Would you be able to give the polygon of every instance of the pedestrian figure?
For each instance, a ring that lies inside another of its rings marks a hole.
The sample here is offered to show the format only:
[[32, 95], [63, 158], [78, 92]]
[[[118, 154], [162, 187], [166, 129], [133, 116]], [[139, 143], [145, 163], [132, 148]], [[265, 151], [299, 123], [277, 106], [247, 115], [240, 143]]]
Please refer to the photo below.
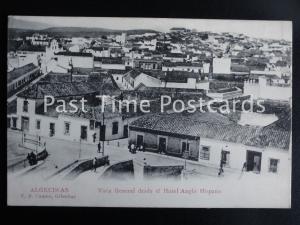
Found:
[[131, 145], [131, 153], [134, 154], [135, 152], [135, 146], [133, 142]]
[[94, 158], [92, 164], [93, 162], [92, 170], [93, 168], [95, 173], [96, 172], [97, 166], [96, 167], [97, 158], [96, 157]]
[[128, 144], [128, 149], [130, 153], [131, 151], [131, 146], [132, 145]]
[[96, 133], [94, 133], [93, 136], [93, 141], [95, 144], [96, 138]]
[[97, 146], [98, 148], [97, 152], [100, 153], [101, 153], [101, 143], [99, 142]]
[[37, 156], [32, 152], [30, 153], [31, 165], [36, 165], [37, 163]]
[[242, 169], [242, 173], [244, 171], [247, 171], [247, 162], [244, 162]]
[[27, 158], [28, 161], [30, 166], [32, 165], [31, 155], [28, 153]]
[[139, 151], [143, 151], [144, 152], [145, 151], [143, 145], [140, 145]]
[[223, 165], [224, 167], [224, 163], [223, 159], [221, 159], [219, 171], [218, 175], [220, 176], [223, 172], [224, 174]]

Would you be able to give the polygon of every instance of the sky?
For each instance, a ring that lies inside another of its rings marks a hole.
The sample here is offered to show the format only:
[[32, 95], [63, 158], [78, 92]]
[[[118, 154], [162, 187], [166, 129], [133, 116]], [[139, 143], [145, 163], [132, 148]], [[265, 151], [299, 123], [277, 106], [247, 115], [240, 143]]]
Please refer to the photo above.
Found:
[[116, 18], [102, 17], [52, 17], [30, 16], [13, 16], [14, 18], [23, 20], [29, 22], [34, 22], [45, 23], [51, 26], [64, 27], [92, 27], [127, 30], [128, 29], [152, 29], [163, 32], [167, 32], [171, 27], [184, 27], [190, 29], [195, 29], [198, 31], [225, 32], [230, 32], [241, 33], [253, 37], [261, 38], [282, 39], [292, 41], [292, 21], [282, 21], [236, 20], [223, 20], [201, 19], [188, 19], [146, 18], [122, 18], [114, 17]]

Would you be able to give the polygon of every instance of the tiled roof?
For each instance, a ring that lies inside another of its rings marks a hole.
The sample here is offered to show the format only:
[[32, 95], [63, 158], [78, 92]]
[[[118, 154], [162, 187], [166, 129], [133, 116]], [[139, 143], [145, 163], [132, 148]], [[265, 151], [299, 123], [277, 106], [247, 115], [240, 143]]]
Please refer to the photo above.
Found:
[[77, 57], [75, 56], [82, 57], [91, 57], [93, 56], [92, 53], [75, 52], [74, 52], [59, 52], [54, 55], [72, 56]]
[[[78, 105], [79, 110], [77, 112], [73, 113], [63, 113], [66, 115], [74, 117], [78, 117], [88, 119], [90, 120], [101, 121], [103, 120], [103, 115], [101, 106], [91, 107], [93, 106], [85, 106], [85, 110], [88, 112], [83, 112], [81, 108], [82, 107]], [[104, 115], [105, 119], [110, 119], [123, 116], [122, 115], [122, 114], [116, 111], [117, 112], [113, 112], [111, 107], [107, 106], [106, 106], [104, 111]]]
[[96, 93], [102, 91], [106, 94], [110, 94], [115, 91], [118, 91], [117, 87], [115, 87], [113, 83], [90, 82], [60, 82], [58, 83], [39, 83], [32, 86], [18, 94], [18, 97], [30, 98], [35, 99], [39, 99], [44, 98], [45, 95], [49, 95], [55, 97], [80, 96], [84, 96], [84, 95]]
[[178, 83], [182, 82], [186, 83], [187, 82], [187, 78], [193, 78], [198, 79], [200, 78], [200, 74], [198, 73], [183, 71], [167, 71], [166, 74], [167, 75], [163, 78], [161, 78], [168, 81], [166, 82], [178, 82]]
[[147, 115], [140, 118], [131, 123], [130, 127], [134, 129], [137, 128], [141, 128], [147, 130], [166, 132], [170, 134], [188, 135], [196, 137], [214, 139], [228, 142], [239, 143], [250, 146], [263, 147], [271, 147], [283, 149], [289, 149], [290, 133], [291, 132], [280, 129], [275, 129], [271, 127], [243, 126], [229, 120], [228, 118], [217, 113], [208, 113], [210, 112], [203, 113], [197, 112], [193, 114], [184, 113], [161, 114]]
[[249, 66], [248, 68], [246, 65], [236, 64], [232, 64], [231, 67], [231, 71], [234, 72], [250, 72]]
[[177, 53], [168, 53], [167, 52], [166, 57], [179, 58], [186, 58], [186, 55], [185, 54]]
[[[66, 111], [68, 111], [63, 113], [61, 112], [57, 112], [56, 108], [57, 106], [58, 105], [53, 105], [47, 108], [47, 112], [38, 109], [38, 111], [40, 111], [42, 115], [44, 115], [52, 117], [57, 117], [60, 115], [64, 115], [72, 117], [82, 118], [85, 119], [98, 121], [102, 121], [103, 119], [102, 107], [100, 106], [91, 106], [87, 104], [85, 104], [85, 108], [84, 108], [86, 112], [83, 111], [82, 108], [81, 104], [73, 104], [77, 106], [78, 110], [75, 112], [70, 112], [70, 110], [74, 110], [67, 103], [66, 105]], [[110, 119], [123, 116], [122, 115], [122, 114], [117, 111], [113, 112], [111, 107], [110, 106], [106, 106], [104, 112], [104, 119]], [[43, 107], [42, 105], [39, 107]]]
[[18, 49], [18, 51], [22, 51], [37, 52], [45, 52], [46, 50], [46, 46], [36, 45], [31, 45], [24, 43], [26, 44], [22, 44]]
[[186, 62], [165, 62], [164, 61], [163, 66], [170, 67], [182, 66], [189, 67], [202, 67], [202, 63], [198, 63]]
[[121, 58], [116, 58], [100, 57], [94, 57], [94, 61], [98, 61], [103, 63], [101, 64], [124, 64], [124, 60]]
[[7, 73], [7, 83], [9, 83], [25, 74], [29, 72], [37, 69], [38, 67], [33, 64], [34, 63], [30, 63], [28, 64], [23, 66], [15, 69]]

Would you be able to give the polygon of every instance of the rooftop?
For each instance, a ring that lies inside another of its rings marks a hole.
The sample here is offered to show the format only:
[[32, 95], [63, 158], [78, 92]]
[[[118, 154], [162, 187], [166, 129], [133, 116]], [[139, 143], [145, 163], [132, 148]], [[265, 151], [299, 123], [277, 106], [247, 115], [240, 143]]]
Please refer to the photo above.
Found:
[[180, 82], [186, 83], [188, 78], [193, 78], [197, 79], [198, 82], [200, 78], [200, 74], [199, 73], [184, 71], [167, 71], [166, 74], [167, 75], [163, 78], [162, 79], [167, 81], [168, 82], [175, 82], [182, 83]]
[[118, 88], [111, 82], [94, 82], [90, 81], [90, 82], [69, 82], [47, 83], [42, 83], [40, 82], [26, 89], [17, 95], [20, 97], [35, 99], [42, 99], [45, 95], [49, 95], [55, 97], [81, 96], [92, 94], [100, 93], [100, 91], [103, 91], [103, 94], [111, 94], [114, 92], [118, 92]]
[[164, 61], [163, 66], [170, 67], [182, 66], [189, 67], [202, 67], [202, 63], [198, 63], [186, 62], [165, 62]]
[[116, 58], [100, 57], [94, 57], [94, 61], [98, 61], [103, 63], [101, 64], [124, 64], [124, 60], [121, 58]]
[[25, 43], [23, 44], [16, 50], [21, 51], [37, 52], [45, 52], [46, 50], [46, 46], [36, 45], [32, 45]]
[[166, 55], [166, 57], [179, 58], [186, 58], [186, 55], [181, 53], [172, 53], [168, 52]]
[[7, 73], [7, 82], [8, 84], [12, 82], [13, 80], [17, 79], [23, 75], [29, 72], [36, 70], [38, 67], [33, 64], [34, 63], [30, 63], [26, 65], [15, 69]]
[[[91, 106], [87, 104], [85, 104], [85, 108], [84, 109], [88, 112], [83, 112], [81, 104], [73, 104], [77, 106], [78, 110], [75, 112], [69, 112], [69, 111], [74, 109], [67, 104], [66, 103], [66, 108], [67, 112], [65, 113], [57, 112], [56, 108], [57, 106], [58, 105], [53, 105], [47, 108], [47, 112], [44, 112], [44, 110], [37, 110], [39, 111], [44, 115], [46, 115], [52, 117], [58, 117], [59, 115], [63, 115], [73, 117], [81, 118], [90, 120], [101, 121], [102, 123], [103, 117], [102, 108], [99, 104], [99, 106]], [[113, 112], [111, 107], [106, 105], [104, 111], [105, 119], [110, 119], [123, 116], [122, 115], [122, 114], [117, 111]], [[43, 105], [40, 106], [43, 107]]]
[[196, 137], [214, 139], [228, 142], [239, 143], [250, 146], [263, 147], [271, 147], [288, 150], [289, 146], [290, 136], [290, 131], [286, 131], [281, 129], [277, 129], [272, 126], [263, 127], [255, 126], [244, 126], [240, 125], [226, 117], [217, 113], [212, 113], [208, 112], [204, 113], [197, 112], [192, 114], [190, 113], [155, 114], [151, 115], [147, 115], [140, 118], [131, 123], [130, 128], [133, 129], [138, 128], [146, 131], [157, 131], [166, 132], [172, 135], [173, 134], [186, 135]]
[[67, 52], [59, 52], [54, 55], [58, 55], [67, 56], [82, 57], [91, 57], [93, 56], [92, 53], [75, 52], [69, 52], [65, 51]]

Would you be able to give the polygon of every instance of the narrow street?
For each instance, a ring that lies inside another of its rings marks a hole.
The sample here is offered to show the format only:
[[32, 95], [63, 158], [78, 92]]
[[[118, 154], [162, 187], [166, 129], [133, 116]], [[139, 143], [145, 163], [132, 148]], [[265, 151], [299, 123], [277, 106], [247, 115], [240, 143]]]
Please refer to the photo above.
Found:
[[[104, 145], [105, 152], [104, 154], [109, 156], [110, 165], [119, 162], [133, 159], [135, 165], [143, 165], [144, 163], [155, 166], [176, 165], [180, 165], [184, 166], [186, 162], [186, 173], [190, 176], [204, 177], [211, 176], [216, 177], [217, 175], [218, 169], [201, 165], [197, 162], [194, 162], [189, 160], [185, 161], [184, 159], [155, 153], [145, 152], [137, 152], [135, 155], [130, 153], [127, 148], [127, 139], [114, 140], [116, 141], [105, 142], [105, 147]], [[46, 148], [49, 154], [49, 156], [44, 163], [40, 165], [29, 173], [25, 175], [36, 175], [42, 178], [47, 178], [59, 170], [73, 163], [77, 160], [91, 159], [95, 157], [99, 157], [103, 154], [97, 152], [97, 144], [93, 144], [81, 143], [57, 139], [45, 137], [41, 138], [46, 141]], [[25, 158], [27, 154], [30, 150], [21, 147], [22, 133], [19, 131], [8, 130], [8, 162], [13, 162], [17, 159]], [[91, 176], [96, 176], [88, 172], [85, 173]], [[228, 174], [235, 174], [235, 172], [229, 172]], [[97, 173], [99, 177], [102, 174]], [[24, 170], [26, 169], [20, 168]]]

